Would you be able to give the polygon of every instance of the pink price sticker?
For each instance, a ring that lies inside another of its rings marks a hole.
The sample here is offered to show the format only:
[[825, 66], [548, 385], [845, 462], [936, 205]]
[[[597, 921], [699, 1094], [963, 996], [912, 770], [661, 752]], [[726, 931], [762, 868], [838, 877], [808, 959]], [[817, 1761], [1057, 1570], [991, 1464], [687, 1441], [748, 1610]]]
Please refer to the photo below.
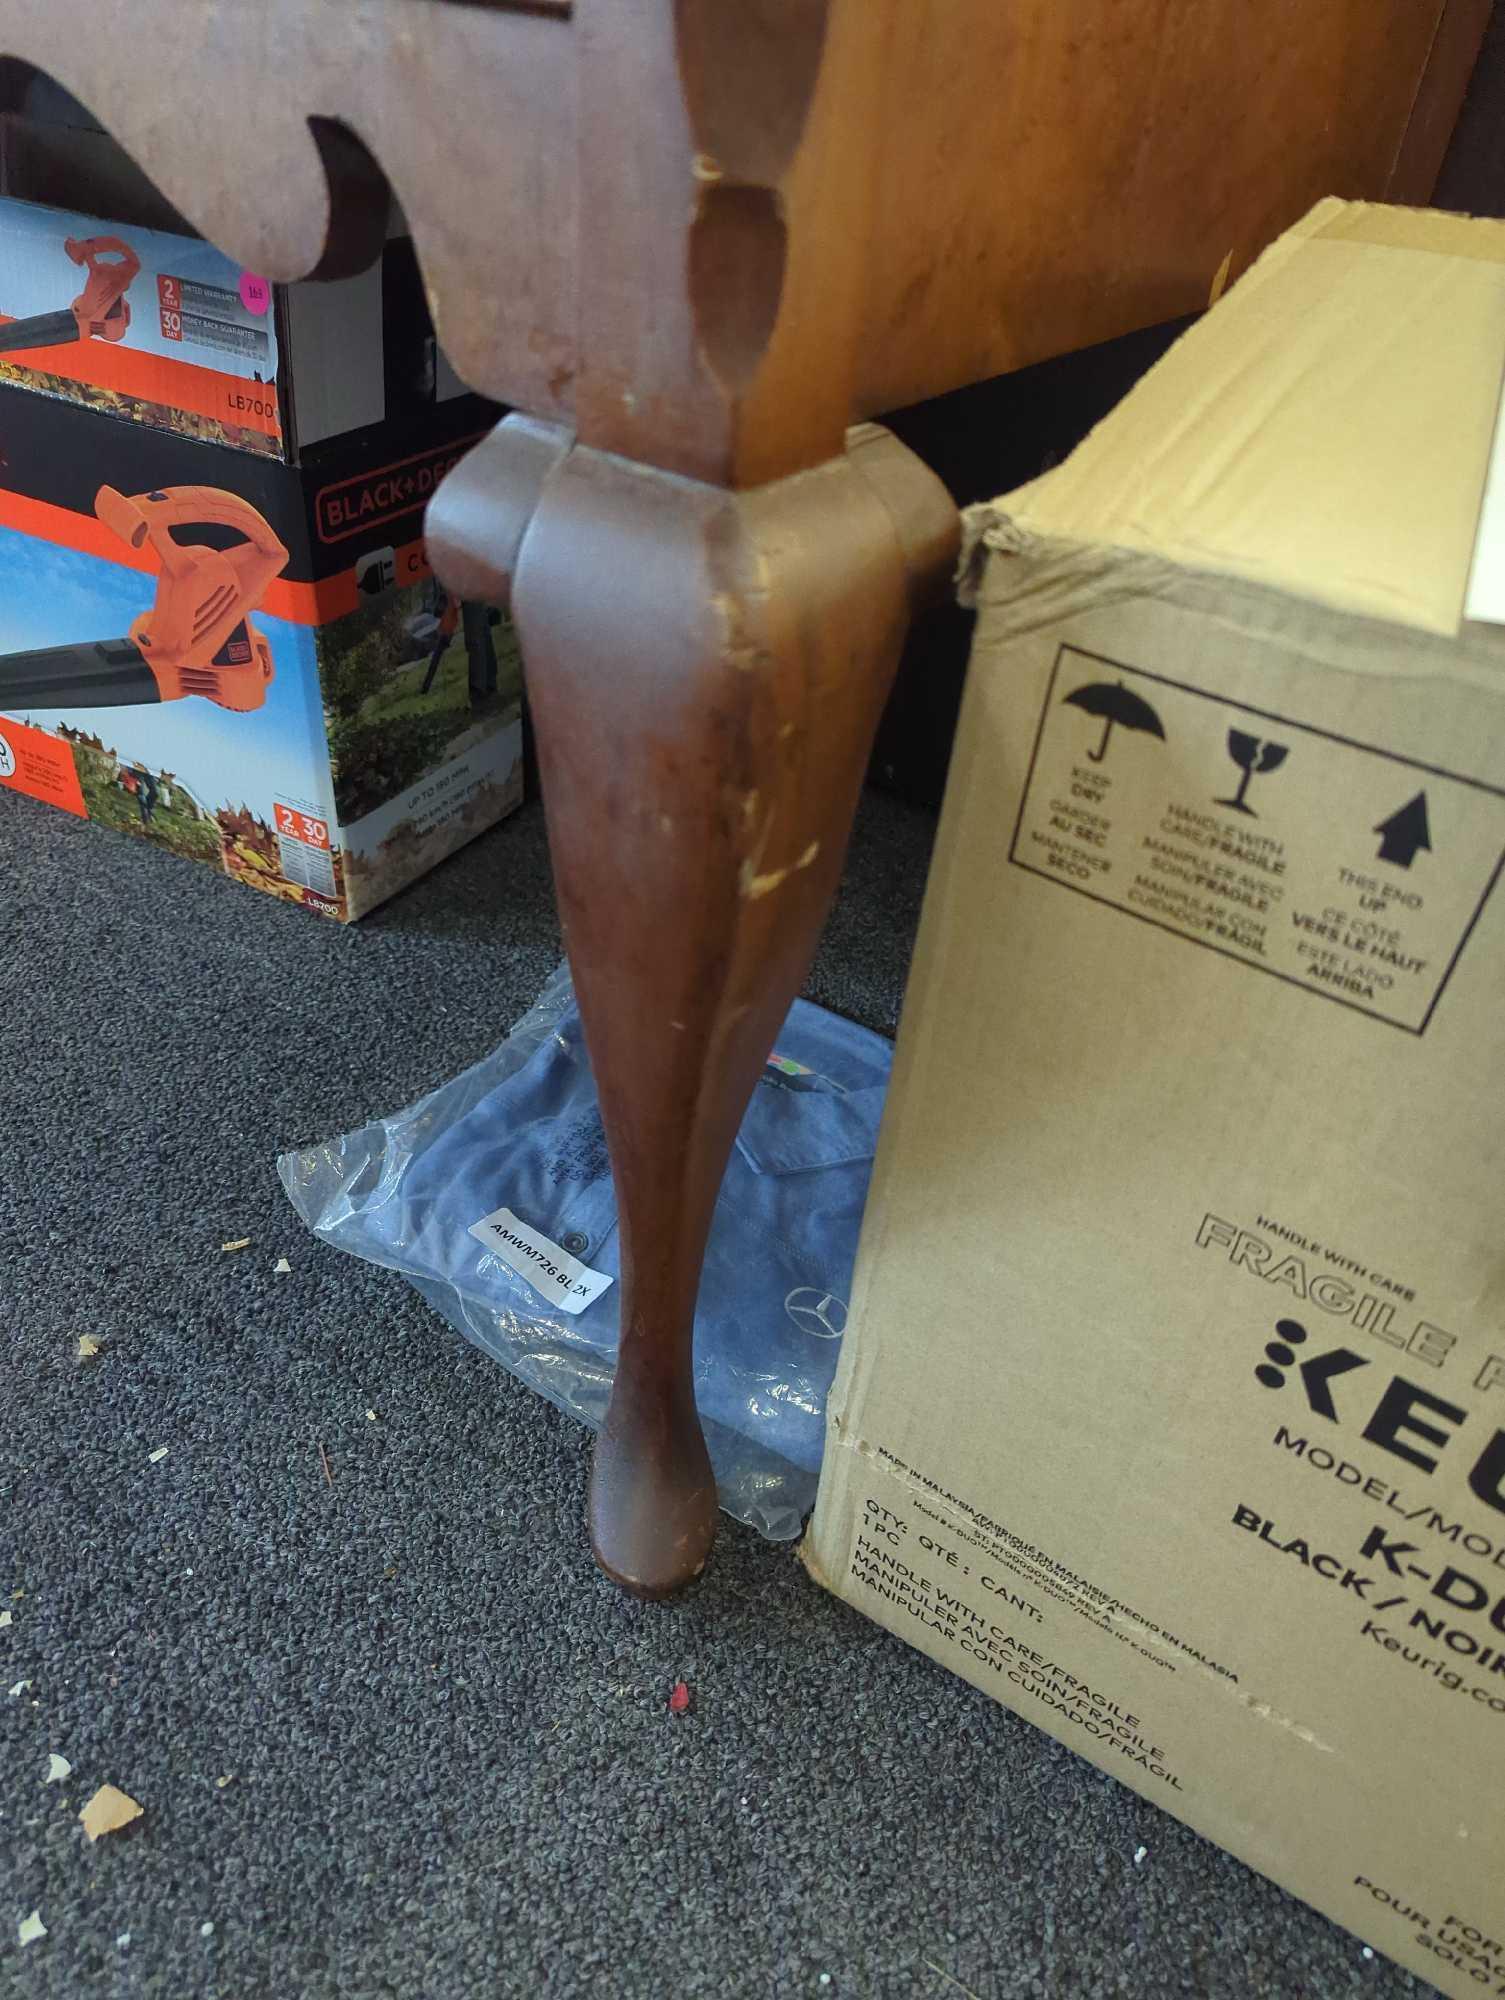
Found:
[[243, 271], [239, 280], [239, 295], [242, 303], [248, 312], [258, 316], [266, 315], [271, 301], [271, 287], [267, 280], [248, 271]]

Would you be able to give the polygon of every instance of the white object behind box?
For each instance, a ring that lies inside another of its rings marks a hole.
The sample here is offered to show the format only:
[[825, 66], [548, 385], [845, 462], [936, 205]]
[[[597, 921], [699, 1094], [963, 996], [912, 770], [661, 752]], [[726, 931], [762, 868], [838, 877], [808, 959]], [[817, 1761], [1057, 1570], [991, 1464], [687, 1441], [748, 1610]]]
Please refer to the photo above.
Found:
[[1495, 430], [1495, 439], [1473, 559], [1466, 613], [1470, 619], [1505, 624], [1505, 395], [1503, 395]]

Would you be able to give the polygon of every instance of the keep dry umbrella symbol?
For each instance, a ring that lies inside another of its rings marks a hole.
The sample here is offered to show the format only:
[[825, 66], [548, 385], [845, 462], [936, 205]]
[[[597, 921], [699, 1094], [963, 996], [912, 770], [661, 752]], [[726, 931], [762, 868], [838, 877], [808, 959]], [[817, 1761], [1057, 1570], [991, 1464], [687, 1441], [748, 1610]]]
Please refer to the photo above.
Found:
[[1157, 714], [1151, 706], [1121, 683], [1099, 683], [1083, 685], [1066, 697], [1065, 702], [1105, 721], [1102, 736], [1096, 749], [1086, 751], [1089, 761], [1101, 763], [1105, 758], [1114, 725], [1147, 733], [1165, 741], [1165, 731]]

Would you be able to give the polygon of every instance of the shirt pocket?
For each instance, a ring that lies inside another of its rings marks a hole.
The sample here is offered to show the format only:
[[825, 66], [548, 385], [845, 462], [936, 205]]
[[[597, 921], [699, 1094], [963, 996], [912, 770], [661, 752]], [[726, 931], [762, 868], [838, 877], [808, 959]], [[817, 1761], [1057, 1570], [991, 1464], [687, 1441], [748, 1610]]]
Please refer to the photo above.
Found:
[[541, 1222], [570, 1253], [588, 1259], [598, 1254], [617, 1228], [615, 1191], [603, 1127], [594, 1094], [588, 1095], [545, 1132], [539, 1169]]
[[887, 1090], [885, 1083], [844, 1091], [794, 1091], [760, 1083], [747, 1110], [736, 1143], [739, 1154], [755, 1172], [765, 1175], [790, 1175], [865, 1163], [873, 1158]]

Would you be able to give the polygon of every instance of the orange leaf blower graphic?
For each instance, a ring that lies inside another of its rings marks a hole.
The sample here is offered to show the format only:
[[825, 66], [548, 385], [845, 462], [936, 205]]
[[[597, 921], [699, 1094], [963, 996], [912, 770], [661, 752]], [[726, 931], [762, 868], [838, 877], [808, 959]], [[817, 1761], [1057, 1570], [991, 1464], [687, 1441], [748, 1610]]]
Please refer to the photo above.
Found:
[[82, 239], [66, 238], [63, 248], [72, 262], [87, 268], [88, 276], [83, 291], [66, 310], [19, 319], [0, 325], [0, 355], [95, 338], [110, 342], [121, 341], [131, 322], [130, 308], [125, 295], [140, 269], [140, 260], [125, 241], [112, 235]]
[[290, 556], [256, 509], [229, 491], [203, 486], [176, 487], [127, 497], [103, 485], [94, 500], [97, 517], [135, 550], [149, 546], [160, 565], [154, 607], [134, 621], [127, 637], [0, 655], [0, 710], [15, 712], [38, 707], [86, 708], [163, 702], [198, 695], [229, 711], [244, 713], [261, 708], [275, 671], [270, 646], [249, 615]]

